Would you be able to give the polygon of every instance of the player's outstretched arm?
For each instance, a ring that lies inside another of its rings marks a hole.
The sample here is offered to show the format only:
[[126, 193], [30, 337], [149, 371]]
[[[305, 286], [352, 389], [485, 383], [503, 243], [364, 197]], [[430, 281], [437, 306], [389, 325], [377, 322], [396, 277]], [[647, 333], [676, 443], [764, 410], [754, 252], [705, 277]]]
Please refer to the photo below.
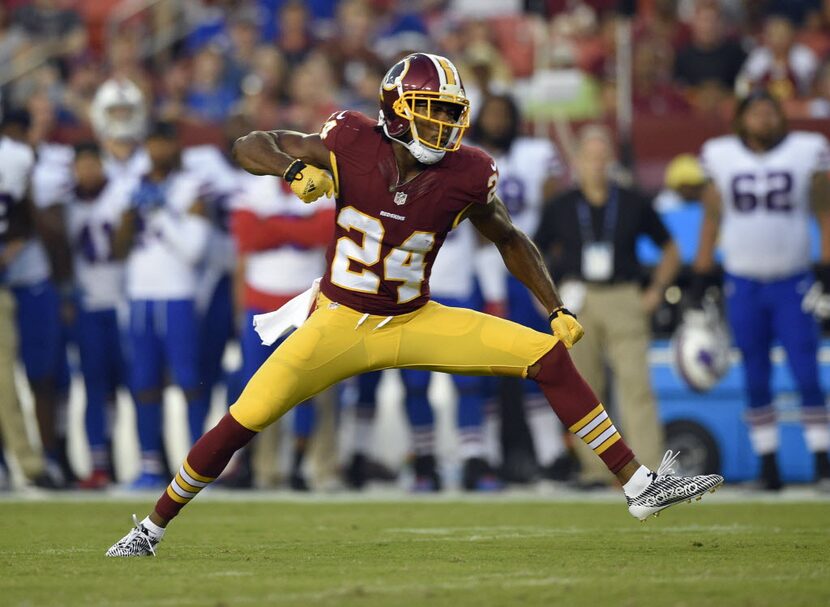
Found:
[[307, 135], [289, 131], [255, 131], [237, 140], [233, 147], [233, 154], [236, 161], [244, 170], [256, 175], [270, 175], [281, 176], [290, 186], [292, 191], [302, 200], [307, 203], [313, 202], [322, 196], [330, 196], [335, 193], [334, 182], [326, 170], [332, 171], [329, 149], [323, 144], [320, 134]]
[[497, 195], [487, 204], [470, 207], [467, 216], [480, 233], [495, 244], [501, 255], [508, 270], [528, 288], [542, 304], [550, 315], [552, 329], [565, 345], [569, 348], [581, 338], [583, 331], [573, 315], [564, 308], [541, 254], [530, 238], [513, 225], [506, 207]]
[[499, 251], [508, 270], [532, 291], [549, 313], [563, 305], [548, 272], [541, 254], [531, 240], [513, 224], [505, 205], [496, 195], [488, 205], [477, 205], [469, 209], [467, 217], [484, 237], [494, 243]]
[[320, 168], [331, 170], [328, 149], [323, 143], [319, 134], [304, 134], [292, 131], [276, 130], [274, 131], [254, 131], [236, 140], [233, 146], [233, 156], [238, 165], [248, 172], [257, 175], [271, 175], [283, 177], [291, 164], [296, 160]]

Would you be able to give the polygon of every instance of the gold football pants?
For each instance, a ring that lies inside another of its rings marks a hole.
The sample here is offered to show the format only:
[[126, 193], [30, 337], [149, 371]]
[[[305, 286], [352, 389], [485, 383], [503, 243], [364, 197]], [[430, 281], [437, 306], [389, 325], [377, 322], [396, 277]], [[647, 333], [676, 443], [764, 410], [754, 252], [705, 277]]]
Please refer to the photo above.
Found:
[[278, 347], [251, 379], [230, 412], [237, 421], [248, 429], [259, 431], [278, 419], [293, 407], [336, 383], [354, 375], [387, 368], [410, 368], [469, 375], [501, 375], [525, 377], [529, 367], [555, 346], [557, 338], [499, 318], [462, 308], [448, 307], [432, 302], [413, 312], [391, 317], [364, 314], [329, 300], [321, 294], [316, 302], [318, 306], [306, 322]]

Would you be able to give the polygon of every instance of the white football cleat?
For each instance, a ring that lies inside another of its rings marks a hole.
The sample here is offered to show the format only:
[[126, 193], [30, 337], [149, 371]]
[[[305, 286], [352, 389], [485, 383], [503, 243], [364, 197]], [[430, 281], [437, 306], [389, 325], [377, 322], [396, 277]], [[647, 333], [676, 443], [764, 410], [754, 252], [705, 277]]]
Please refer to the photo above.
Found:
[[658, 516], [662, 510], [682, 502], [690, 502], [694, 499], [700, 500], [705, 493], [714, 491], [724, 482], [724, 478], [718, 474], [699, 475], [687, 477], [674, 475], [673, 465], [679, 455], [669, 450], [665, 454], [657, 472], [649, 472], [650, 482], [636, 497], [626, 496], [629, 510], [632, 516], [644, 522], [649, 516]]
[[106, 553], [106, 557], [125, 557], [148, 556], [156, 556], [154, 548], [160, 541], [153, 538], [144, 526], [139, 523], [135, 514], [132, 517], [135, 526], [129, 533], [110, 548]]

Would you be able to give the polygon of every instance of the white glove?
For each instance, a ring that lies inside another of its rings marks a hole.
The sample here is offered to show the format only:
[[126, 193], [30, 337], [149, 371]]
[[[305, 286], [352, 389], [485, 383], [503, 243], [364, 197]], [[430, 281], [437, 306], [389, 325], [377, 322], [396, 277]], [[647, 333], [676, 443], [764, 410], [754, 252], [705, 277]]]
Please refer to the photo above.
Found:
[[830, 293], [824, 291], [821, 282], [816, 281], [810, 288], [802, 300], [801, 307], [804, 312], [811, 314], [819, 320], [825, 320], [830, 318]]

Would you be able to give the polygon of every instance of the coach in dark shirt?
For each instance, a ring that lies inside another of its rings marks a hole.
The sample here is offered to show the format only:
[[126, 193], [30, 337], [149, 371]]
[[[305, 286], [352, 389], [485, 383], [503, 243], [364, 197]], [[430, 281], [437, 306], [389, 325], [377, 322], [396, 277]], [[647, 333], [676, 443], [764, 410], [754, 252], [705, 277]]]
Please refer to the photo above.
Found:
[[[665, 289], [676, 275], [680, 262], [677, 248], [649, 200], [634, 190], [619, 186], [608, 177], [613, 160], [613, 143], [604, 127], [588, 126], [581, 132], [576, 157], [577, 187], [561, 194], [548, 203], [541, 219], [535, 240], [558, 280], [560, 295], [565, 305], [578, 316], [586, 335], [570, 352], [578, 369], [599, 395], [606, 394], [606, 367], [610, 367], [616, 380], [615, 391], [624, 431], [636, 446], [638, 455], [655, 467], [662, 456], [663, 436], [650, 383], [647, 355], [650, 342], [650, 315], [663, 299]], [[641, 268], [636, 255], [636, 242], [640, 235], [647, 235], [662, 249], [662, 256], [646, 289], [640, 287]], [[591, 450], [577, 445], [576, 450], [582, 465], [582, 482], [589, 484], [611, 480], [606, 471], [594, 463]]]

